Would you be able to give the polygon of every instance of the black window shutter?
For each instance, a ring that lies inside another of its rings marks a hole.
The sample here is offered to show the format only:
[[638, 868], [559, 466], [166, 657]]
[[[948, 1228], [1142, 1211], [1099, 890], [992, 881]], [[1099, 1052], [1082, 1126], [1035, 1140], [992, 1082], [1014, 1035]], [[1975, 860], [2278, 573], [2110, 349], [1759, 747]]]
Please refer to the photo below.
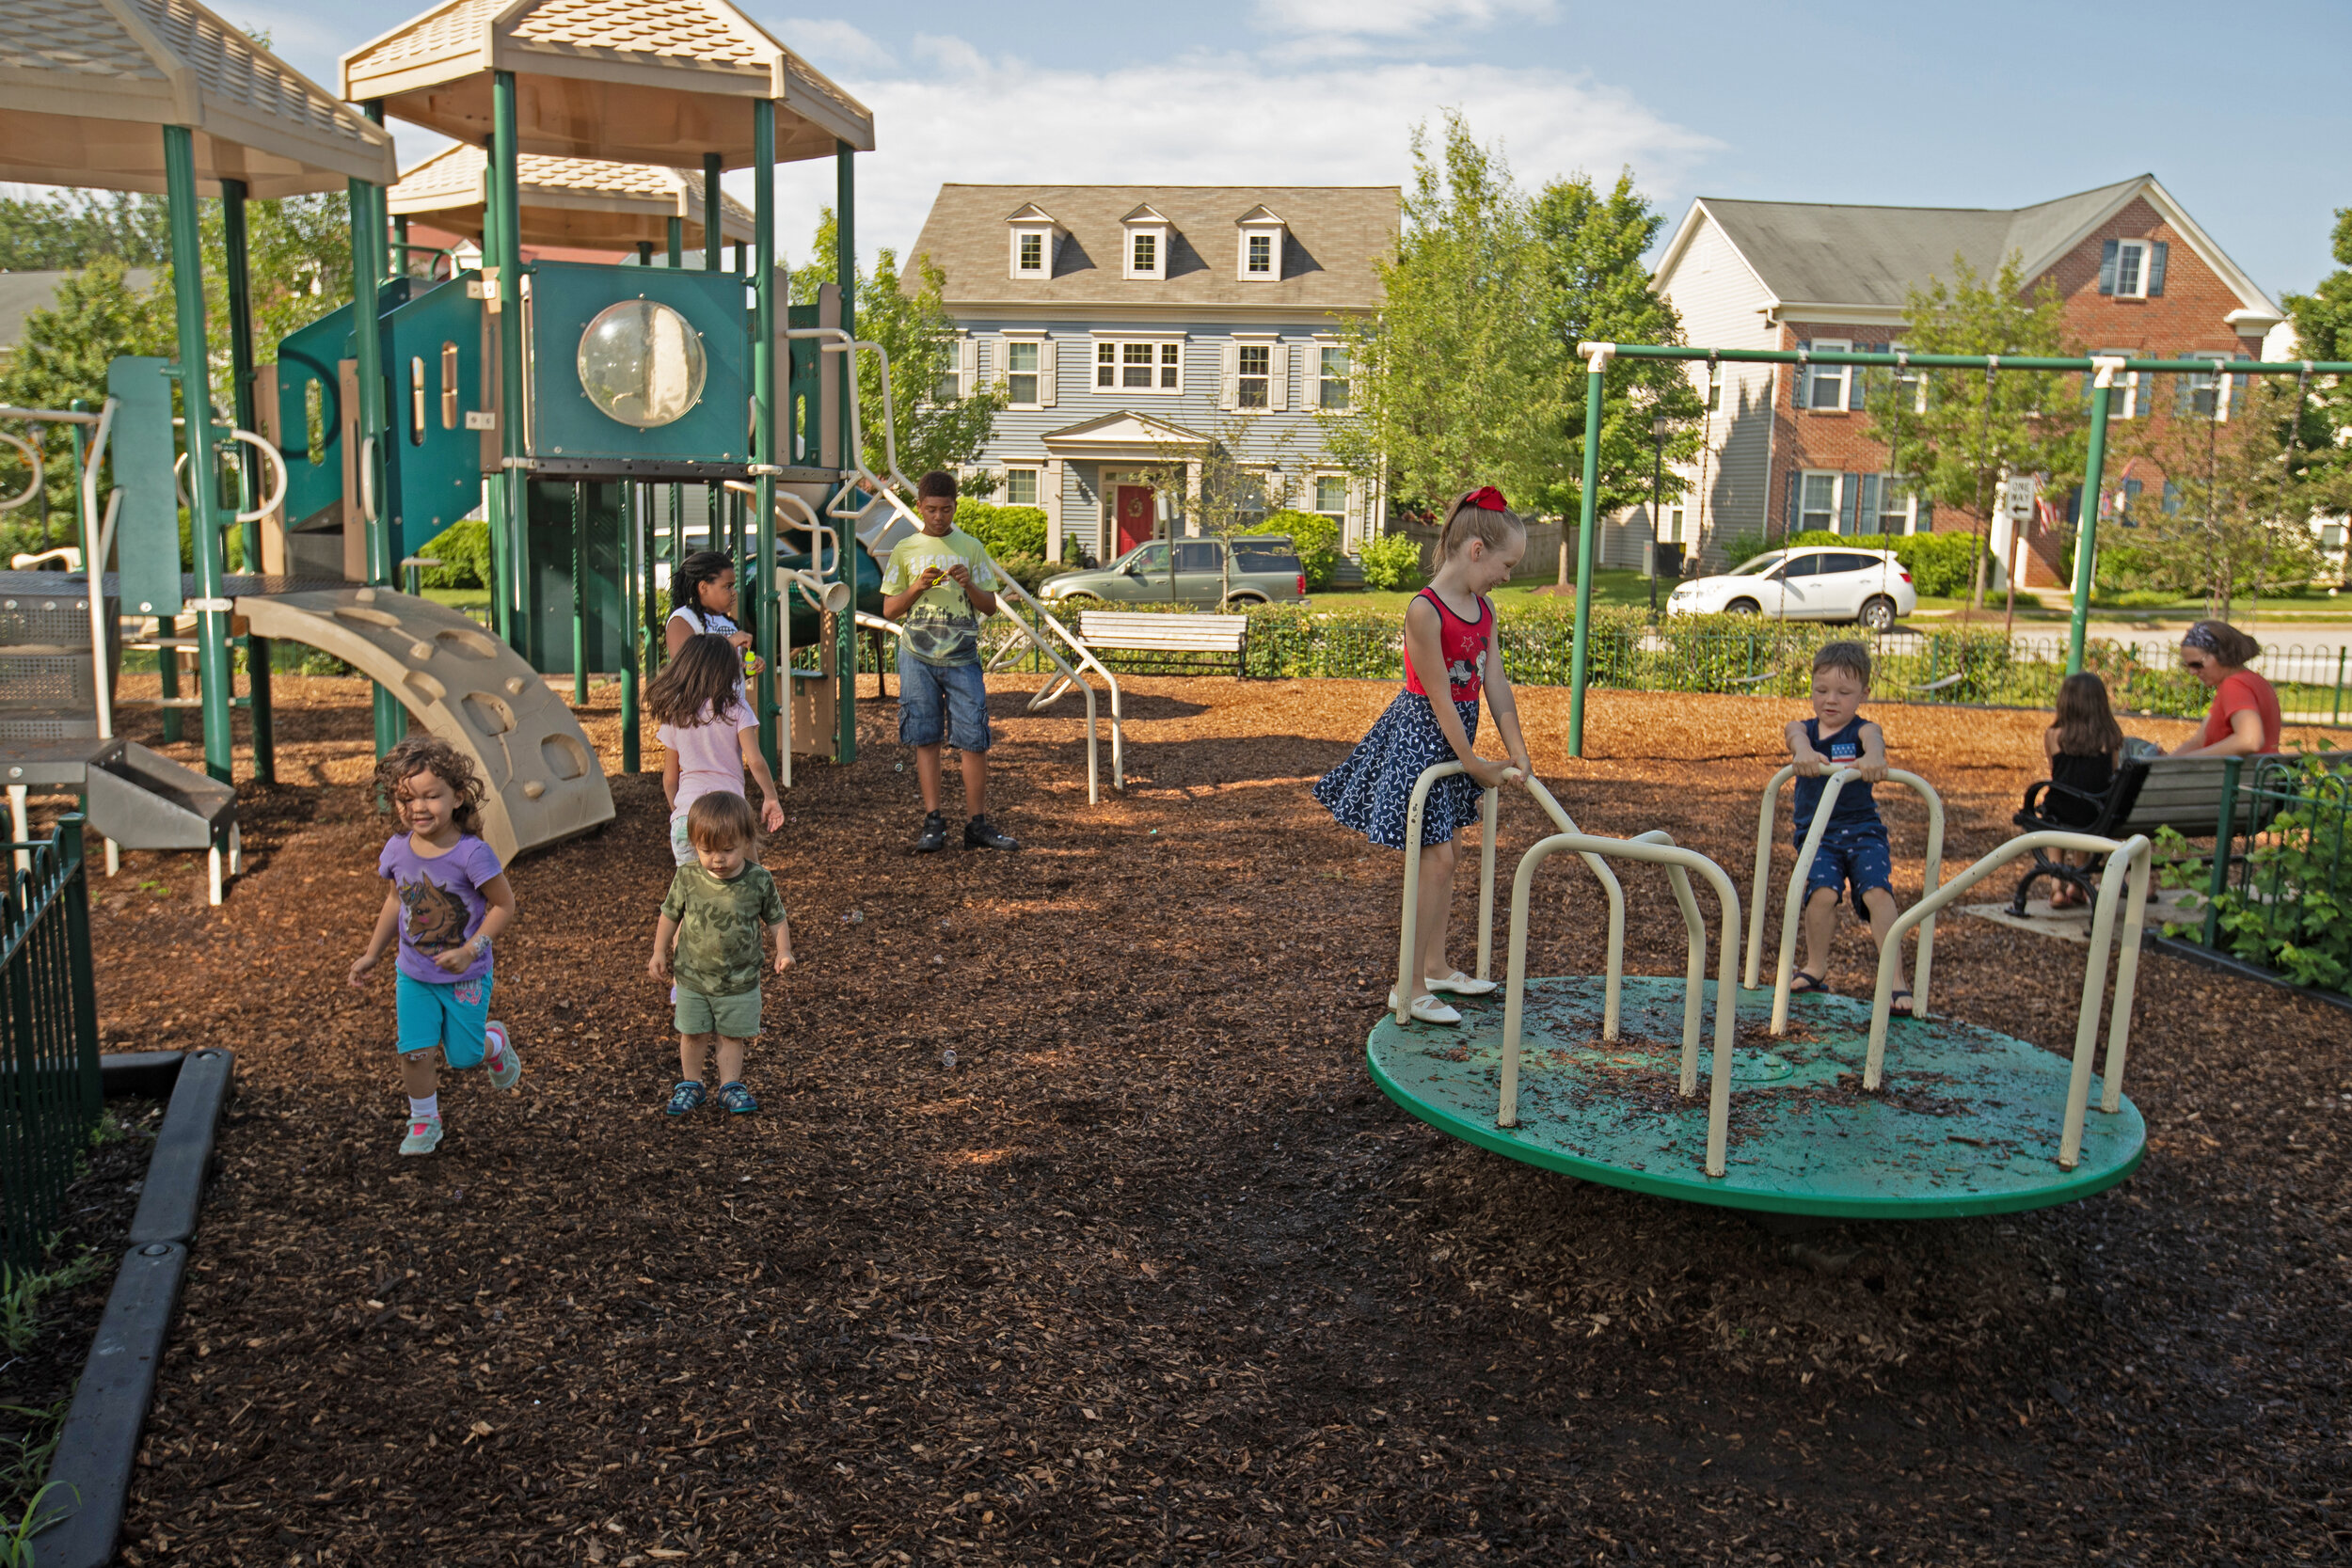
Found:
[[2120, 244], [2118, 240], [2110, 239], [2104, 242], [2098, 277], [2098, 293], [2104, 295], [2112, 295], [2115, 290]]
[[[1865, 387], [1866, 367], [1854, 366], [1848, 368], [1849, 380], [1847, 407], [1851, 411], [1862, 411], [1866, 408]], [[1883, 345], [1855, 343], [1854, 352], [1880, 352]]]
[[1787, 477], [1786, 509], [1784, 518], [1784, 539], [1800, 528], [1799, 500], [1802, 474], [1793, 468]]
[[2150, 297], [2161, 296], [2164, 291], [2169, 245], [2168, 242], [2153, 241], [2149, 244], [2146, 264], [2146, 294]]
[[1842, 475], [1839, 532], [1850, 536], [1858, 531], [1859, 505], [1862, 475], [1851, 472]]

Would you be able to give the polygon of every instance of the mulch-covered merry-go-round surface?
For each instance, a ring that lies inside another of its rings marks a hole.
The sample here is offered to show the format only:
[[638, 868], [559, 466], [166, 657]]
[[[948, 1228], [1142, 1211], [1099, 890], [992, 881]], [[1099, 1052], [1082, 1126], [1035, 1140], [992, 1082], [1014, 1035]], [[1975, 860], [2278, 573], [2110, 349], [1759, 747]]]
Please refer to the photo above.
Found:
[[[521, 919], [501, 948], [496, 996], [529, 1066], [512, 1098], [471, 1077], [444, 1089], [449, 1139], [432, 1159], [402, 1160], [389, 977], [357, 993], [343, 980], [380, 899], [362, 684], [280, 679], [281, 784], [243, 790], [248, 871], [215, 912], [193, 859], [137, 855], [98, 895], [99, 990], [110, 1049], [231, 1046], [240, 1082], [129, 1504], [129, 1564], [1556, 1562], [2180, 1562], [2324, 1560], [2343, 1553], [2351, 1101], [2344, 1014], [2153, 954], [2144, 967], [2128, 1089], [2150, 1121], [2148, 1163], [2119, 1189], [2074, 1206], [1984, 1220], [1772, 1231], [1749, 1217], [1576, 1183], [1456, 1145], [1405, 1116], [1368, 1083], [1363, 1040], [1392, 971], [1398, 861], [1337, 831], [1307, 793], [1391, 695], [1375, 683], [1129, 682], [1131, 792], [1087, 806], [1076, 702], [1031, 718], [1013, 681], [996, 686], [998, 817], [1027, 849], [911, 856], [917, 797], [882, 705], [867, 703], [854, 768], [805, 767], [768, 860], [790, 905], [801, 968], [770, 990], [769, 1033], [751, 1057], [759, 1117], [661, 1116], [676, 1057], [645, 950], [669, 872], [658, 775], [615, 779], [616, 823], [514, 867]], [[1565, 693], [1523, 691], [1537, 764], [1585, 828], [1618, 834], [1662, 827], [1740, 873], [1788, 704], [1596, 693], [1588, 763], [1565, 760]], [[2037, 715], [1883, 707], [1896, 761], [1935, 780], [1953, 813], [1952, 865], [1994, 845], [2040, 758]], [[2071, 1046], [2084, 950], [1952, 915], [1938, 933], [1936, 1005], [2058, 1050]], [[1599, 968], [1601, 898], [1565, 860], [1537, 897], [1536, 971]], [[1680, 974], [1683, 933], [1661, 879], [1629, 870], [1633, 971]], [[1899, 884], [1918, 885], [1918, 812], [1894, 804]], [[1505, 865], [1539, 825], [1519, 797], [1504, 805]], [[1845, 932], [1833, 984], [1864, 987], [1864, 942]], [[587, 718], [617, 767], [613, 689]]]

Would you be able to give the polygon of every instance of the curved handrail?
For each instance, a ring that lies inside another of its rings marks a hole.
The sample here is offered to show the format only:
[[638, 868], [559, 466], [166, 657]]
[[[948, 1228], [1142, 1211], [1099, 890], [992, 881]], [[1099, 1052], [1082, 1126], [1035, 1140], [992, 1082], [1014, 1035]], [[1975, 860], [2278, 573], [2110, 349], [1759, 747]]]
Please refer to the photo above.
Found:
[[[232, 440], [244, 442], [259, 450], [275, 471], [277, 488], [270, 499], [259, 507], [235, 513], [231, 521], [238, 524], [261, 521], [276, 511], [283, 501], [288, 486], [288, 474], [284, 461], [274, 443], [252, 432], [234, 427], [221, 427]], [[182, 504], [193, 505], [183, 482], [188, 459], [184, 451], [179, 454], [174, 466], [175, 488]]]
[[1518, 1069], [1524, 1000], [1528, 904], [1534, 872], [1552, 854], [1565, 849], [1591, 858], [1620, 858], [1665, 865], [1681, 879], [1677, 890], [1693, 948], [1686, 990], [1684, 1053], [1679, 1093], [1694, 1094], [1699, 992], [1704, 971], [1704, 924], [1689, 893], [1688, 873], [1695, 871], [1707, 879], [1717, 895], [1726, 938], [1720, 945], [1705, 1174], [1721, 1179], [1727, 1170], [1727, 1122], [1739, 990], [1735, 933], [1739, 927], [1740, 897], [1727, 873], [1706, 856], [1645, 835], [1627, 841], [1568, 832], [1544, 838], [1525, 852], [1515, 879], [1498, 1126], [1517, 1127]]
[[0, 513], [10, 511], [28, 502], [40, 493], [44, 482], [44, 473], [41, 453], [34, 443], [11, 433], [0, 431], [0, 440], [17, 448], [22, 452], [30, 471], [30, 477], [24, 491], [12, 497], [0, 498]]
[[[833, 541], [833, 533], [804, 500], [791, 492], [779, 489], [774, 495], [772, 512], [776, 522], [786, 530], [810, 532], [814, 540], [810, 552], [813, 568], [820, 578], [839, 567], [839, 545], [834, 542], [832, 567], [828, 568], [824, 557], [824, 544]], [[756, 485], [740, 480], [723, 481], [724, 489], [756, 498]], [[787, 503], [802, 515], [797, 518], [786, 515], [785, 509]]]
[[[1622, 885], [1602, 858], [1589, 854], [1581, 857], [1602, 885], [1609, 901], [1608, 956], [1602, 1038], [1614, 1040], [1619, 1032], [1626, 903]], [[1496, 840], [1494, 830], [1495, 791], [1487, 791], [1484, 806], [1480, 895], [1479, 978], [1491, 978], [1491, 942]], [[1404, 907], [1400, 933], [1397, 1022], [1407, 1019], [1413, 977], [1409, 971], [1417, 927], [1418, 853], [1406, 855]], [[1464, 771], [1458, 761], [1435, 764], [1417, 779], [1407, 812], [1406, 839], [1418, 845], [1428, 790], [1436, 780]], [[1576, 825], [1540, 780], [1509, 768], [1506, 773], [1522, 784], [1562, 832], [1578, 832]]]
[[1958, 874], [1951, 881], [1898, 916], [1882, 949], [1864, 1084], [1865, 1092], [1876, 1092], [1881, 1085], [1895, 966], [1901, 935], [1956, 899], [1966, 889], [2023, 855], [2042, 847], [2108, 855], [2108, 871], [2102, 880], [2090, 942], [2058, 1162], [2062, 1168], [2073, 1170], [2078, 1162], [2116, 905], [2127, 872], [2130, 890], [2122, 946], [2117, 961], [2106, 1072], [2100, 1107], [2105, 1114], [2119, 1112], [2152, 861], [2150, 839], [2137, 833], [2123, 841], [2080, 832], [2043, 829], [2013, 838]]
[[[1798, 854], [1786, 896], [1770, 1032], [1777, 1037], [1787, 1030], [1795, 946], [1805, 879], [1830, 820], [1832, 811], [1843, 784], [1862, 777], [1858, 768], [1836, 769], [1827, 780], [1808, 834]], [[1751, 990], [1758, 986], [1766, 903], [1765, 887], [1770, 872], [1780, 785], [1795, 776], [1795, 764], [1784, 765], [1767, 784], [1760, 802], [1755, 873], [1751, 885], [1744, 984]], [[1920, 794], [1928, 809], [1929, 823], [1925, 860], [1923, 897], [1933, 893], [1940, 883], [1945, 821], [1941, 798], [1927, 780], [1906, 770], [1888, 768], [1887, 782], [1903, 784]], [[1921, 930], [1914, 988], [1914, 1017], [1926, 1018], [1932, 957], [1933, 927], [1931, 918]]]
[[84, 558], [87, 573], [97, 727], [100, 737], [113, 736], [113, 699], [107, 669], [109, 623], [103, 578], [123, 492], [119, 486], [112, 491], [102, 517], [97, 495], [100, 472], [105, 459], [119, 400], [109, 395], [103, 404], [89, 447], [85, 455], [82, 476], [81, 516], [84, 533]]

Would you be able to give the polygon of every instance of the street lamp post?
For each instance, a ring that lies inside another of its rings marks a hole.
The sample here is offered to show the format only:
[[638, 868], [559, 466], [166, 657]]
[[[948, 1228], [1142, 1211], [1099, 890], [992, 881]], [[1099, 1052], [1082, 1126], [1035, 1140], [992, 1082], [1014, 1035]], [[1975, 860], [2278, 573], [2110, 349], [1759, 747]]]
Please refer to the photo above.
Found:
[[1649, 613], [1651, 621], [1656, 622], [1658, 608], [1658, 584], [1659, 528], [1658, 523], [1662, 487], [1662, 452], [1672, 434], [1672, 423], [1666, 416], [1659, 413], [1650, 423], [1654, 449], [1653, 493], [1649, 517], [1650, 546], [1648, 562]]

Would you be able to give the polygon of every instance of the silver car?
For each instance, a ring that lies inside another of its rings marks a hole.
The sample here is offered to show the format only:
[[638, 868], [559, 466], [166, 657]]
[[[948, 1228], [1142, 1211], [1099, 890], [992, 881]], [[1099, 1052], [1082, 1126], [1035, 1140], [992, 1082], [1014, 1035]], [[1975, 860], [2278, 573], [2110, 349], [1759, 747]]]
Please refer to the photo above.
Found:
[[[1048, 602], [1217, 604], [1228, 581], [1222, 569], [1222, 541], [1188, 537], [1174, 541], [1174, 574], [1169, 572], [1170, 541], [1142, 543], [1104, 567], [1056, 576], [1045, 583], [1039, 596]], [[1237, 610], [1268, 603], [1305, 602], [1304, 572], [1287, 538], [1261, 536], [1235, 540], [1227, 604]]]

